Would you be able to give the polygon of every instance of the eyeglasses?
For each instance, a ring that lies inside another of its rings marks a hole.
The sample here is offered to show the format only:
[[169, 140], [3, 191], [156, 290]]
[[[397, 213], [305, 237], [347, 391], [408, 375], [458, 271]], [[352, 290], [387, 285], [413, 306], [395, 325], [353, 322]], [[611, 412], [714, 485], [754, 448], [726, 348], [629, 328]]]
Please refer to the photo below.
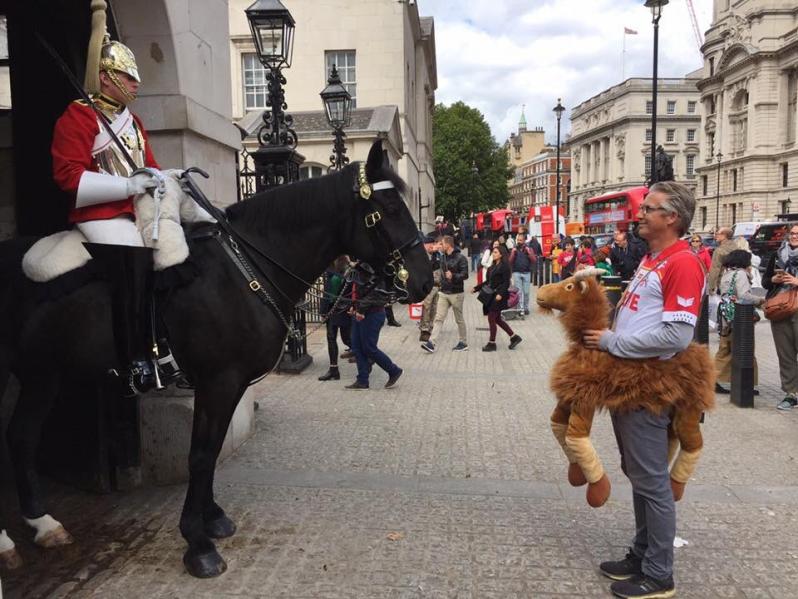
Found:
[[789, 236], [798, 236], [798, 232], [791, 232], [790, 231]]
[[668, 211], [668, 209], [662, 206], [654, 206], [643, 204], [640, 207], [640, 213], [647, 215], [653, 212], [658, 211]]
[[699, 243], [700, 245], [701, 241], [700, 239], [695, 239], [691, 240], [691, 243]]

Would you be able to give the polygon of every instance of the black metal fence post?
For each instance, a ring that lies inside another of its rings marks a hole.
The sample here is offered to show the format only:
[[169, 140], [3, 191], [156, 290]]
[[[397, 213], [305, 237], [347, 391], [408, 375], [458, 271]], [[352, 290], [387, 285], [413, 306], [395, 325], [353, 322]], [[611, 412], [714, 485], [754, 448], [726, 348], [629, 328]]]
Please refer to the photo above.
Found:
[[706, 345], [709, 343], [709, 295], [704, 295], [702, 299], [700, 314], [694, 332], [694, 341]]
[[312, 363], [312, 357], [307, 353], [307, 349], [306, 330], [307, 332], [305, 310], [308, 303], [303, 301], [296, 306], [292, 319], [295, 327], [301, 336], [297, 338], [289, 336], [286, 343], [286, 348], [278, 368], [279, 372], [284, 372], [294, 374], [300, 373]]
[[732, 361], [731, 384], [731, 402], [739, 407], [754, 408], [753, 394], [754, 380], [754, 306], [749, 304], [735, 304], [735, 313], [732, 330]]

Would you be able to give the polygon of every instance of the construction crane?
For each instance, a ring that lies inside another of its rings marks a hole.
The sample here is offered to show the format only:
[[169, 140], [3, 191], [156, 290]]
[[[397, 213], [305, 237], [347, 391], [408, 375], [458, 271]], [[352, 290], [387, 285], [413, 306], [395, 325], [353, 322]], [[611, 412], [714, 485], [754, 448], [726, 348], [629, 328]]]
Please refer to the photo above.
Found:
[[703, 43], [703, 37], [700, 30], [694, 6], [692, 0], [686, 0], [686, 2], [691, 20], [692, 25], [695, 38], [699, 50], [699, 52]]

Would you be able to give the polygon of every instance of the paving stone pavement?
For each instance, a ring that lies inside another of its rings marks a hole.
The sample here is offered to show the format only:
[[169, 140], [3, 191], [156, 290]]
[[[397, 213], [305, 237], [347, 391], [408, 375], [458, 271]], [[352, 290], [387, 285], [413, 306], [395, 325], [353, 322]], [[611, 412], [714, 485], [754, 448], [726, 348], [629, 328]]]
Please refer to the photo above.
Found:
[[[382, 346], [406, 372], [395, 389], [382, 389], [387, 376], [376, 367], [369, 392], [343, 389], [354, 377], [354, 364], [343, 363], [341, 382], [317, 382], [327, 365], [324, 336], [320, 330], [309, 341], [315, 364], [300, 376], [271, 376], [258, 385], [257, 434], [217, 471], [217, 500], [238, 524], [238, 534], [217, 544], [230, 569], [217, 580], [194, 580], [183, 571], [181, 558], [185, 545], [176, 528], [185, 488], [181, 485], [96, 497], [53, 485], [55, 514], [76, 537], [76, 545], [47, 553], [36, 549], [21, 526], [11, 529], [27, 563], [23, 571], [2, 574], [6, 599], [46, 597], [183, 598], [467, 598], [608, 597], [609, 582], [596, 571], [599, 560], [622, 555], [633, 532], [630, 490], [623, 478], [607, 414], [597, 417], [593, 438], [613, 484], [613, 498], [600, 510], [587, 507], [582, 489], [571, 489], [565, 481], [566, 463], [547, 426], [554, 401], [547, 384], [549, 368], [565, 345], [555, 318], [537, 313], [511, 324], [525, 340], [512, 352], [502, 331], [496, 354], [479, 351], [487, 336], [479, 305], [471, 295], [465, 301], [471, 351], [451, 352], [457, 340], [453, 320], [445, 323], [435, 355], [420, 351], [417, 328], [407, 318], [406, 307], [396, 307], [402, 328], [383, 328]], [[723, 396], [704, 424], [705, 450], [696, 474], [678, 508], [678, 535], [689, 543], [676, 550], [676, 578], [679, 597], [798, 597], [798, 468], [797, 461], [798, 411], [781, 413], [773, 408], [781, 397], [773, 342], [767, 324], [756, 327], [762, 393], [752, 410], [737, 409]]]

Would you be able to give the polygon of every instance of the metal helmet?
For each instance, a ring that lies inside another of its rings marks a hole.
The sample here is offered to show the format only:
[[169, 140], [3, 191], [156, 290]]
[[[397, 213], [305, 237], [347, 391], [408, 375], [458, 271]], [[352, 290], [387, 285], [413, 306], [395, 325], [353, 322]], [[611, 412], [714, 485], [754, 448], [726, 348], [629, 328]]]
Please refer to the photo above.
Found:
[[118, 41], [107, 40], [103, 44], [101, 52], [100, 64], [99, 66], [100, 70], [109, 72], [118, 71], [125, 73], [140, 83], [141, 82], [134, 54], [127, 46]]

